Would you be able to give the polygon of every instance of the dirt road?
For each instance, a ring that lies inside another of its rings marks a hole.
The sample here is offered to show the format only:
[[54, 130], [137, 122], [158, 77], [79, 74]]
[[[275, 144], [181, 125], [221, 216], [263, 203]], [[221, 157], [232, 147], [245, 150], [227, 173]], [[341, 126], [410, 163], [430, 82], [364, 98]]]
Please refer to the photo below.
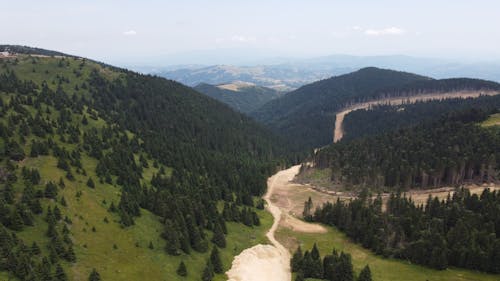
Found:
[[484, 95], [495, 95], [500, 94], [500, 92], [492, 91], [455, 91], [457, 92], [437, 93], [432, 93], [421, 95], [401, 97], [388, 98], [361, 103], [355, 104], [343, 109], [336, 114], [336, 118], [334, 130], [334, 135], [333, 142], [336, 142], [342, 139], [344, 133], [343, 128], [343, 121], [346, 115], [352, 111], [369, 108], [370, 106], [383, 104], [398, 105], [405, 103], [414, 103], [418, 101], [426, 101], [446, 99], [459, 98], [475, 98]]
[[290, 260], [290, 254], [286, 248], [275, 239], [274, 234], [280, 223], [282, 216], [282, 211], [278, 206], [274, 205], [271, 199], [274, 189], [278, 184], [282, 184], [289, 178], [289, 174], [295, 172], [288, 169], [279, 172], [268, 179], [268, 190], [264, 197], [267, 204], [268, 211], [272, 214], [274, 221], [272, 226], [266, 235], [272, 245], [264, 245], [260, 244], [245, 250], [239, 255], [235, 257], [230, 270], [226, 273], [230, 281], [258, 281], [265, 280], [282, 281], [291, 281]]

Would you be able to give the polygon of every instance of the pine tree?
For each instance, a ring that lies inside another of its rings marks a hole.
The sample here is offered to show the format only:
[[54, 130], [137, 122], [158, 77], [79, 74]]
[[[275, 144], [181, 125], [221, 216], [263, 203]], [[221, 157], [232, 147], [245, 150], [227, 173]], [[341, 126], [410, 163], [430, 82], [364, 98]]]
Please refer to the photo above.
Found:
[[55, 276], [54, 276], [57, 281], [67, 281], [68, 279], [67, 275], [66, 274], [60, 264], [57, 264], [55, 274]]
[[295, 281], [304, 281], [305, 279], [304, 280], [304, 275], [302, 271], [299, 271], [296, 276]]
[[176, 271], [176, 273], [180, 276], [184, 277], [188, 275], [186, 266], [183, 261], [181, 261]]
[[96, 271], [95, 267], [90, 274], [88, 280], [89, 281], [101, 281], [101, 279], [100, 274]]
[[41, 253], [41, 249], [39, 247], [36, 242], [33, 242], [31, 248], [31, 253], [34, 255], [39, 255]]
[[316, 260], [320, 259], [320, 254], [316, 244], [315, 242], [311, 251], [311, 255], [312, 259]]
[[358, 281], [372, 281], [371, 271], [368, 265], [366, 265], [361, 271], [358, 278]]
[[166, 247], [165, 249], [168, 254], [173, 255], [180, 255], [180, 246], [179, 237], [177, 232], [171, 220], [167, 220], [165, 224], [165, 230], [163, 236], [166, 240]]
[[217, 246], [214, 246], [211, 253], [210, 258], [211, 263], [213, 267], [214, 272], [219, 274], [222, 273], [223, 273], [223, 267], [219, 252]]
[[16, 208], [11, 212], [9, 226], [12, 230], [18, 231], [22, 230], [24, 225], [22, 217], [19, 212], [18, 208]]
[[45, 187], [45, 189], [44, 193], [45, 197], [53, 199], [57, 198], [56, 197], [58, 192], [57, 187], [53, 182], [48, 182]]
[[211, 241], [216, 245], [221, 248], [225, 248], [226, 246], [226, 240], [222, 229], [219, 223], [217, 222], [216, 221], [214, 229], [214, 233]]
[[312, 213], [313, 203], [311, 197], [310, 198], [309, 196], [308, 201], [307, 200], [304, 204], [303, 216], [304, 220], [308, 221], [312, 221]]
[[302, 267], [302, 263], [303, 255], [300, 245], [299, 246], [293, 255], [292, 259], [291, 260], [291, 268], [292, 272], [297, 272], [301, 271]]
[[208, 259], [205, 267], [202, 274], [202, 281], [211, 281], [214, 276], [214, 270], [210, 259]]
[[93, 180], [92, 177], [89, 177], [87, 181], [86, 185], [91, 188], [95, 188], [95, 185]]
[[76, 262], [76, 255], [74, 251], [72, 246], [70, 245], [67, 250], [65, 256], [66, 260], [73, 263]]
[[343, 252], [341, 252], [337, 269], [337, 271], [339, 275], [339, 280], [352, 281], [354, 280], [354, 274], [352, 262], [350, 254], [347, 254]]
[[62, 206], [66, 207], [67, 205], [67, 203], [64, 196], [62, 196], [60, 202]]

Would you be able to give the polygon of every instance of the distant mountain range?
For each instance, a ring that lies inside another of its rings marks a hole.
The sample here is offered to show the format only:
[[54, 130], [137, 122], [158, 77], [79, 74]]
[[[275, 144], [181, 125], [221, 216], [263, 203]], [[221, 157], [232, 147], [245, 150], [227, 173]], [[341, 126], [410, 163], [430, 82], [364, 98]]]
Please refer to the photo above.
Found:
[[205, 83], [217, 85], [234, 81], [242, 81], [283, 91], [292, 90], [309, 83], [334, 76], [349, 73], [365, 67], [373, 66], [375, 67], [393, 69], [426, 75], [438, 79], [454, 77], [466, 77], [490, 80], [500, 82], [500, 62], [459, 62], [450, 60], [414, 57], [397, 55], [391, 56], [365, 56], [334, 55], [309, 59], [284, 59], [274, 60], [269, 64], [239, 66], [233, 65], [207, 65], [171, 66], [163, 68], [140, 68], [144, 72], [148, 72], [174, 80], [190, 86], [195, 86], [201, 83]]
[[194, 87], [195, 90], [208, 96], [225, 103], [237, 111], [244, 113], [250, 113], [268, 102], [282, 95], [283, 93], [270, 88], [259, 86], [246, 82], [237, 81], [229, 84], [213, 85], [202, 83]]

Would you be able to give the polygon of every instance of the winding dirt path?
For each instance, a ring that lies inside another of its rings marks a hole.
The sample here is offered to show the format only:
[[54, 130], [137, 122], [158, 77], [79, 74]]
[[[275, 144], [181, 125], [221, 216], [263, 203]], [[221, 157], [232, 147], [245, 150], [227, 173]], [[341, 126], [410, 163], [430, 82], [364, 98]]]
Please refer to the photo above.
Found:
[[343, 121], [346, 115], [353, 111], [360, 109], [365, 109], [371, 107], [369, 106], [386, 104], [393, 105], [399, 105], [405, 103], [414, 103], [418, 101], [426, 101], [447, 99], [458, 98], [476, 98], [480, 96], [491, 96], [500, 94], [500, 92], [492, 91], [454, 91], [456, 92], [436, 93], [432, 93], [421, 95], [410, 96], [389, 98], [380, 99], [362, 103], [354, 104], [343, 109], [336, 114], [336, 119], [335, 123], [334, 132], [333, 143], [337, 142], [342, 139], [344, 133], [343, 128]]
[[295, 188], [302, 188], [304, 186], [291, 182], [299, 172], [300, 164], [278, 172], [267, 180], [268, 189], [266, 193], [263, 197], [267, 204], [267, 209], [272, 215], [274, 219], [273, 224], [266, 235], [272, 245], [264, 245], [260, 244], [245, 250], [235, 257], [230, 270], [226, 273], [230, 281], [260, 281], [264, 280], [281, 281], [291, 281], [290, 259], [291, 257], [289, 252], [275, 237], [275, 233], [278, 227], [287, 227], [295, 231], [313, 233], [321, 233], [326, 232], [325, 228], [318, 224], [307, 223], [293, 216], [292, 211], [295, 206], [288, 196], [288, 192], [295, 192]]
[[273, 225], [265, 235], [273, 245], [266, 245], [260, 244], [243, 251], [234, 259], [230, 270], [226, 272], [229, 281], [260, 281], [264, 280], [283, 281], [291, 281], [290, 260], [290, 254], [286, 248], [275, 239], [274, 235], [280, 223], [282, 216], [282, 211], [278, 206], [274, 205], [271, 199], [276, 185], [288, 182], [291, 174], [293, 180], [295, 170], [287, 169], [279, 172], [268, 179], [268, 189], [263, 198], [267, 203], [267, 209], [272, 215], [274, 219]]

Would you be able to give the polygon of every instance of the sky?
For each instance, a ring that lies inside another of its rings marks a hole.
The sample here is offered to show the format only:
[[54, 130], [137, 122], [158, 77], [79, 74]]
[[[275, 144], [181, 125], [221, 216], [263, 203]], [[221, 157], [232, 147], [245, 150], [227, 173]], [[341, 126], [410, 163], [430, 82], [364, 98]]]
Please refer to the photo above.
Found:
[[208, 57], [228, 61], [240, 57], [250, 61], [275, 57], [305, 58], [339, 54], [362, 55], [406, 55], [479, 61], [500, 60], [500, 0], [281, 0], [165, 0], [161, 1], [145, 0], [84, 0], [58, 1], [52, 0], [12, 1], [0, 0], [0, 44], [20, 44], [55, 50], [117, 64], [132, 64], [137, 63], [162, 65], [203, 62]]

